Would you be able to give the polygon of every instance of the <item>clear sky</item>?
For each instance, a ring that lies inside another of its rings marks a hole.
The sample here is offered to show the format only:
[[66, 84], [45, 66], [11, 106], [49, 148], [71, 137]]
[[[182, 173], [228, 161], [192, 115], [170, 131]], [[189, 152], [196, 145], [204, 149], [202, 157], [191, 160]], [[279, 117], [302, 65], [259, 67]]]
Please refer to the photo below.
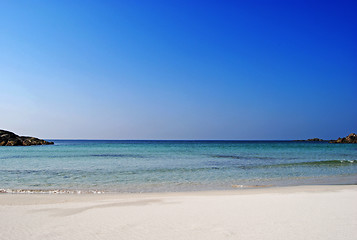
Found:
[[300, 139], [313, 137], [336, 138], [357, 130], [357, 1], [180, 1], [15, 1], [0, 1], [0, 129], [6, 129], [22, 135], [30, 135], [43, 138], [118, 139]]

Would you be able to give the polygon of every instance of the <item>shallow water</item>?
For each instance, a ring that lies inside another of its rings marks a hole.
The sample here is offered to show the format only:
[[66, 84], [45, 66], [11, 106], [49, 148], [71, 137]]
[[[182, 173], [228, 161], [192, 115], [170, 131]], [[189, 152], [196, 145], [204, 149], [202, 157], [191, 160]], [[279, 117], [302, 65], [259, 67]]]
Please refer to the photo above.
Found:
[[56, 145], [23, 147], [0, 147], [0, 188], [4, 192], [17, 192], [24, 190], [50, 192], [48, 191], [79, 192], [148, 192], [171, 191], [213, 190], [272, 185], [331, 184], [357, 184], [357, 145], [351, 144], [338, 144], [303, 142], [249, 141], [130, 141], [54, 140]]

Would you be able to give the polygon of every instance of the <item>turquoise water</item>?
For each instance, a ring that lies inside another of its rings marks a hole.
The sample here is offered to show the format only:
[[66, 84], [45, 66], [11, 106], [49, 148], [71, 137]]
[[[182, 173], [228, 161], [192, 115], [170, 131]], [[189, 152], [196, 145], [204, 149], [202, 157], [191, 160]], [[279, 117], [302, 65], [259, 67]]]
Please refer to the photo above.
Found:
[[336, 184], [357, 184], [357, 145], [351, 144], [338, 144], [303, 142], [239, 141], [109, 141], [55, 140], [55, 145], [23, 147], [0, 147], [0, 188], [2, 192], [36, 191], [101, 192], [149, 192], [172, 191], [209, 190], [229, 189], [267, 185]]

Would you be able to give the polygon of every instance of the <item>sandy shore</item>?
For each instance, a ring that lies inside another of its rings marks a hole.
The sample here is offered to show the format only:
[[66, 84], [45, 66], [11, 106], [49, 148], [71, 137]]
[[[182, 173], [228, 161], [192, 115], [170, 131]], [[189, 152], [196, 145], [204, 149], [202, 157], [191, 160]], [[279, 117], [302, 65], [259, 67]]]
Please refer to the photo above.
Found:
[[136, 194], [76, 195], [64, 194], [60, 195], [32, 194], [0, 194], [0, 239], [8, 240], [13, 239], [87, 239], [196, 239], [270, 239], [274, 240], [299, 239], [334, 239], [357, 239], [357, 185], [342, 185], [340, 186], [306, 186], [240, 190], [230, 191], [178, 193]]

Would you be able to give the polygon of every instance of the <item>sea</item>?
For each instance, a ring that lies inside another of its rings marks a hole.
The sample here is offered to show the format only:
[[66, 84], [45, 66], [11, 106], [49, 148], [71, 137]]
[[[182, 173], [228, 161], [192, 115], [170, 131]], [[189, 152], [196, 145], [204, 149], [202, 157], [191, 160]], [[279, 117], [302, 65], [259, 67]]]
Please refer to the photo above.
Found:
[[126, 193], [159, 192], [199, 191], [208, 190], [226, 190], [282, 186], [334, 184], [357, 184], [357, 144], [332, 144], [324, 142], [264, 141], [150, 141], [142, 140], [138, 141], [130, 140], [52, 140], [55, 145], [6, 147], [0, 147], [0, 193]]

